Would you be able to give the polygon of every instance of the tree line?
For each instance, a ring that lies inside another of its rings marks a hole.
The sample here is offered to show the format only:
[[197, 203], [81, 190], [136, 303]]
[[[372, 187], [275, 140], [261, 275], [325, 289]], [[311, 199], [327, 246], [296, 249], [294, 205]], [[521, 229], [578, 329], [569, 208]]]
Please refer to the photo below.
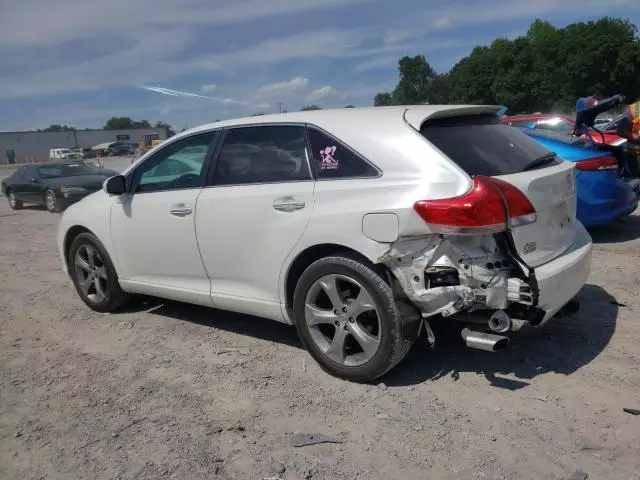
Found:
[[[172, 126], [167, 123], [160, 121], [156, 122], [153, 126], [148, 120], [135, 121], [128, 117], [111, 117], [102, 128], [105, 130], [140, 129], [161, 128], [166, 128], [168, 137], [175, 135], [175, 131]], [[58, 124], [53, 124], [48, 127], [37, 131], [52, 132], [61, 132], [78, 130], [76, 127]]]
[[637, 27], [628, 20], [606, 17], [595, 21], [576, 23], [557, 29], [549, 23], [538, 19], [532, 23], [526, 34], [514, 39], [498, 38], [488, 46], [477, 46], [446, 73], [437, 73], [423, 55], [402, 57], [398, 62], [399, 80], [392, 92], [381, 92], [375, 95], [374, 106], [410, 104], [495, 104], [507, 106], [511, 114], [554, 111], [573, 111], [578, 98], [591, 95], [601, 98], [621, 93], [631, 102], [640, 98], [640, 43]]

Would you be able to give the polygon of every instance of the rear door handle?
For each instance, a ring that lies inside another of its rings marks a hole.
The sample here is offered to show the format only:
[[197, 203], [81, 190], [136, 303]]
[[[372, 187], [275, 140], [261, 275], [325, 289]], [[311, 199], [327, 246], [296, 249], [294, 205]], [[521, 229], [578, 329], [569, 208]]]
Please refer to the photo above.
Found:
[[175, 216], [182, 217], [190, 215], [192, 212], [192, 208], [188, 205], [182, 204], [184, 203], [180, 203], [178, 204], [172, 205], [169, 210], [170, 213]]
[[302, 209], [306, 206], [305, 202], [301, 200], [296, 200], [293, 196], [288, 196], [275, 199], [273, 203], [273, 208], [279, 211], [286, 212], [291, 212]]

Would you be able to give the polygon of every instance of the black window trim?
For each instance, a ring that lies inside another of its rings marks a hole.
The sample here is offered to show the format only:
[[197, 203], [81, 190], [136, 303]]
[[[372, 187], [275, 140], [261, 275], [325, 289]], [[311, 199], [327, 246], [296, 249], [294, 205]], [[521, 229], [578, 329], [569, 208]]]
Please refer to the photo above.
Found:
[[[338, 181], [360, 179], [375, 179], [379, 178], [383, 175], [383, 171], [376, 165], [370, 161], [363, 155], [361, 154], [352, 147], [346, 143], [317, 125], [309, 123], [306, 123], [307, 134], [306, 134], [308, 149], [311, 154], [311, 171], [313, 176], [316, 181]], [[310, 143], [309, 132], [311, 128], [317, 130], [331, 139], [337, 142], [351, 153], [374, 169], [378, 174], [374, 176], [349, 176], [330, 178], [319, 178], [315, 169], [315, 161], [313, 155], [313, 150]]]
[[[224, 133], [224, 129], [220, 128], [215, 128], [196, 132], [176, 138], [162, 146], [162, 148], [147, 157], [130, 172], [126, 175], [126, 192], [130, 195], [135, 195], [159, 193], [170, 191], [190, 190], [203, 188], [207, 179], [213, 155], [219, 145]], [[203, 168], [204, 174], [199, 186], [187, 188], [179, 188], [137, 192], [135, 191], [141, 178], [137, 175], [141, 168], [157, 155], [175, 143], [198, 136], [214, 133], [212, 141], [208, 148], [203, 164]]]
[[[262, 122], [256, 123], [241, 124], [225, 127], [223, 133], [220, 137], [214, 156], [210, 164], [205, 184], [203, 188], [217, 188], [234, 187], [281, 184], [313, 182], [316, 180], [312, 165], [311, 151], [309, 145], [306, 129], [306, 124], [299, 122]], [[301, 179], [281, 181], [259, 182], [218, 185], [214, 183], [215, 172], [226, 137], [229, 131], [242, 128], [263, 127], [267, 126], [284, 126], [303, 127], [305, 134], [305, 154], [308, 170], [311, 176], [307, 179]]]

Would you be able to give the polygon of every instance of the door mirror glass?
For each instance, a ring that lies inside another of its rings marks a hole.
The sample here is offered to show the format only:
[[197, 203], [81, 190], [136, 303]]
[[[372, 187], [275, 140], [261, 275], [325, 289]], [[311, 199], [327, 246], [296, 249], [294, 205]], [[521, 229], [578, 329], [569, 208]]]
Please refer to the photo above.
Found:
[[121, 175], [117, 175], [106, 180], [103, 185], [103, 188], [106, 193], [110, 195], [120, 195], [126, 192], [126, 184], [125, 177]]

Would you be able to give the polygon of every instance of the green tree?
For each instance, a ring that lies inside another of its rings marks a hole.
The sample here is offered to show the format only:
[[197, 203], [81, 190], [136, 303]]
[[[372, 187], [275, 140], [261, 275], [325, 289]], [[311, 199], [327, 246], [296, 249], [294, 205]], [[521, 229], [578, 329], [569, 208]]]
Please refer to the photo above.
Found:
[[446, 73], [439, 74], [433, 70], [423, 56], [402, 57], [399, 62], [400, 80], [392, 93], [378, 93], [374, 99], [374, 105], [437, 103], [500, 104], [507, 106], [512, 114], [528, 112], [560, 110], [573, 111], [577, 98], [589, 95], [605, 97], [618, 93], [624, 94], [632, 101], [640, 98], [640, 41], [636, 26], [627, 20], [605, 17], [595, 21], [575, 23], [557, 29], [547, 21], [535, 20], [524, 35], [514, 39], [498, 38], [487, 46], [477, 46]]
[[256, 116], [262, 116], [266, 114], [262, 112], [258, 112], [257, 113], [253, 113], [249, 116], [255, 117]]
[[351, 105], [347, 105], [343, 108], [355, 108], [355, 106], [350, 104]]
[[107, 130], [122, 129], [135, 129], [152, 128], [151, 124], [147, 120], [135, 121], [128, 117], [113, 117], [108, 120], [103, 128]]
[[169, 138], [175, 135], [175, 131], [172, 126], [167, 123], [161, 121], [157, 121], [153, 128], [163, 128], [166, 130], [167, 134], [167, 138]]
[[319, 105], [312, 104], [311, 105], [307, 105], [302, 107], [300, 110], [301, 111], [306, 111], [321, 110], [321, 107], [317, 106]]
[[392, 94], [394, 104], [405, 105], [431, 103], [437, 103], [434, 98], [436, 92], [436, 88], [439, 76], [427, 61], [423, 55], [418, 55], [413, 57], [405, 56], [400, 59], [398, 67], [400, 75], [400, 80]]
[[67, 125], [53, 124], [41, 131], [48, 132], [63, 132], [76, 130], [75, 128]]
[[393, 99], [391, 93], [387, 92], [380, 92], [375, 95], [374, 100], [374, 106], [388, 106], [393, 105]]

